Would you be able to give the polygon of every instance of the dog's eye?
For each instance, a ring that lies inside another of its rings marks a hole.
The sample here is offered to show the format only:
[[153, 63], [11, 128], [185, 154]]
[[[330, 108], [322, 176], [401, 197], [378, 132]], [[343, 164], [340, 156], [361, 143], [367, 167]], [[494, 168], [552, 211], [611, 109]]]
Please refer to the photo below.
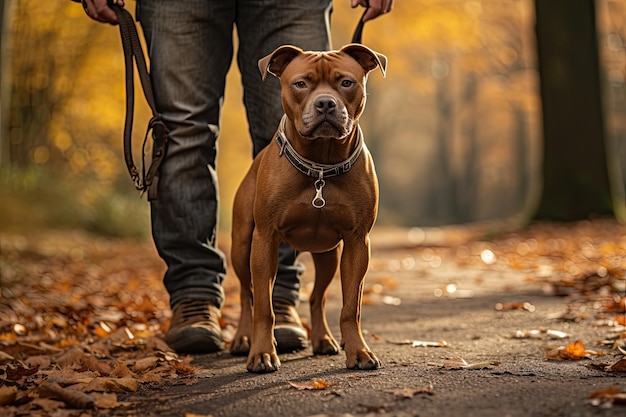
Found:
[[301, 89], [306, 87], [306, 83], [303, 81], [298, 81], [294, 83], [294, 85], [295, 87]]
[[341, 85], [343, 87], [350, 87], [355, 83], [352, 81], [347, 79], [343, 79], [345, 80], [342, 80]]

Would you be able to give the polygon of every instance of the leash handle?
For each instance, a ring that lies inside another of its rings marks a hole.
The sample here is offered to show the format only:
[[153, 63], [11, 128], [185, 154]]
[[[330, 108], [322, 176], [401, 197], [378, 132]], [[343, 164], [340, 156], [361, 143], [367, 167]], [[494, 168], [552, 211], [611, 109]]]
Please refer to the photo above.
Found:
[[353, 35], [352, 42], [353, 43], [361, 44], [362, 42], [362, 35], [365, 22], [362, 20], [369, 9], [369, 0], [365, 9], [358, 23], [354, 33]]
[[[148, 191], [148, 199], [153, 200], [157, 198], [157, 191], [159, 168], [165, 156], [168, 136], [169, 132], [156, 108], [154, 95], [145, 57], [133, 18], [128, 11], [119, 5], [110, 3], [109, 5], [114, 11], [118, 19], [120, 33], [124, 54], [125, 68], [126, 112], [123, 143], [125, 163], [136, 189], [143, 192]], [[140, 173], [134, 163], [132, 148], [132, 130], [134, 110], [134, 69], [136, 64], [137, 69], [144, 96], [152, 111], [152, 117], [148, 124], [142, 147], [142, 168]], [[145, 150], [148, 136], [152, 132], [153, 145], [152, 160], [147, 172], [145, 165]]]

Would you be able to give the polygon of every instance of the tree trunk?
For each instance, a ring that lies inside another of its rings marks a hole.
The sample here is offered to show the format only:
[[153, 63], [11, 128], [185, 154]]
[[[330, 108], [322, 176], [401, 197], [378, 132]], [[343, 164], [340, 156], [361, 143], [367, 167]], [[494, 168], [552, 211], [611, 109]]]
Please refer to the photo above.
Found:
[[[607, 154], [601, 98], [598, 52], [594, 4], [594, 0], [555, 0], [549, 1], [535, 0], [538, 54], [543, 115], [544, 154], [543, 165], [543, 188], [534, 218], [567, 221], [585, 219], [595, 215], [619, 215], [623, 210], [623, 187], [619, 178], [609, 178], [610, 161], [606, 158], [616, 156]], [[612, 188], [617, 191], [612, 193], [611, 181], [620, 181]]]
[[3, 168], [8, 158], [8, 122], [7, 122], [9, 110], [10, 84], [9, 80], [11, 75], [8, 50], [10, 41], [9, 36], [11, 32], [8, 26], [12, 0], [5, 0], [0, 6], [0, 168]]

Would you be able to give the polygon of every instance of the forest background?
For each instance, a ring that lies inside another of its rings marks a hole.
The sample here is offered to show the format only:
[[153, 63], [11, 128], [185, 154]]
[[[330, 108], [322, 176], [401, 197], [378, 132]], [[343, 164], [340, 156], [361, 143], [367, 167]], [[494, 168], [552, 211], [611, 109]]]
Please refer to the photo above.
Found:
[[[381, 191], [379, 225], [430, 226], [516, 217], [534, 210], [541, 186], [542, 120], [535, 29], [535, 3], [529, 0], [397, 0], [393, 13], [365, 24], [364, 43], [390, 58], [387, 79], [373, 72], [368, 83], [368, 104], [361, 124], [377, 167]], [[0, 230], [55, 228], [79, 228], [106, 235], [143, 237], [149, 234], [148, 204], [137, 195], [125, 169], [121, 145], [124, 116], [124, 68], [118, 28], [91, 22], [78, 4], [67, 1], [12, 0], [3, 2], [0, 150]], [[596, 9], [604, 113], [611, 154], [626, 167], [626, 104], [625, 75], [626, 0], [597, 0]], [[232, 197], [252, 158], [237, 67], [234, 61], [229, 73], [223, 110], [218, 165], [221, 201], [220, 224], [223, 232], [229, 230]], [[362, 11], [350, 9], [348, 0], [336, 0], [331, 22], [334, 49], [348, 42]], [[139, 155], [149, 111], [143, 101], [138, 99], [134, 131], [135, 152]], [[126, 8], [134, 13], [135, 1], [129, 1]], [[620, 168], [622, 184], [626, 171]]]

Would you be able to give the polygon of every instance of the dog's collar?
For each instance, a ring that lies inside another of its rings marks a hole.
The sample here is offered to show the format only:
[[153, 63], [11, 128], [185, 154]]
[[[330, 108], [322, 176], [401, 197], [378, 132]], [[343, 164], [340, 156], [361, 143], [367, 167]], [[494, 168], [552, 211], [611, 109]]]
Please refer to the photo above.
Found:
[[342, 162], [335, 164], [324, 164], [315, 162], [305, 158], [297, 153], [285, 135], [285, 131], [286, 115], [284, 115], [280, 123], [276, 139], [278, 145], [280, 149], [279, 156], [285, 156], [296, 169], [305, 175], [321, 180], [348, 172], [356, 162], [363, 149], [363, 135], [360, 126], [357, 125], [357, 140], [354, 150], [348, 159]]

